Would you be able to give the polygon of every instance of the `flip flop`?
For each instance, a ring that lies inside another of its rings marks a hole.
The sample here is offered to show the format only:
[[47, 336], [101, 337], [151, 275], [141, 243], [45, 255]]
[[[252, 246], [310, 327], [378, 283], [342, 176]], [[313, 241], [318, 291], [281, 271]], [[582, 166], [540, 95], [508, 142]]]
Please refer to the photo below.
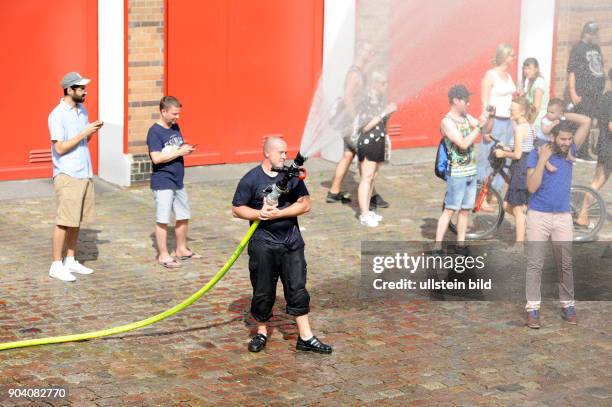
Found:
[[192, 252], [192, 254], [188, 256], [177, 256], [175, 257], [179, 260], [186, 260], [197, 259], [201, 259], [204, 257], [194, 252]]
[[181, 266], [181, 264], [175, 260], [170, 260], [172, 261], [161, 262], [163, 261], [158, 261], [158, 264], [163, 266], [164, 267], [169, 269], [173, 269], [180, 268]]

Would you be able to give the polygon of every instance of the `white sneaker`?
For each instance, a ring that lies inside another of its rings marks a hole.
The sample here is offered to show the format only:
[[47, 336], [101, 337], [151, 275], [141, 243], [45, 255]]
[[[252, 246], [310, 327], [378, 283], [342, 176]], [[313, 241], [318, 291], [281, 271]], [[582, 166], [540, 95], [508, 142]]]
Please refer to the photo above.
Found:
[[76, 260], [71, 260], [73, 261], [66, 261], [65, 260], [64, 265], [69, 271], [73, 273], [84, 274], [92, 274], [93, 270], [82, 265]]
[[65, 267], [61, 264], [55, 264], [55, 263], [50, 266], [49, 276], [66, 282], [74, 282], [76, 279], [71, 273], [68, 268]]
[[383, 220], [383, 216], [379, 215], [372, 211], [370, 211], [369, 210], [368, 215], [373, 218], [377, 221], [379, 222]]
[[369, 213], [365, 215], [360, 215], [359, 220], [360, 218], [360, 224], [366, 226], [371, 227], [375, 227], [379, 226], [379, 222], [373, 217]]

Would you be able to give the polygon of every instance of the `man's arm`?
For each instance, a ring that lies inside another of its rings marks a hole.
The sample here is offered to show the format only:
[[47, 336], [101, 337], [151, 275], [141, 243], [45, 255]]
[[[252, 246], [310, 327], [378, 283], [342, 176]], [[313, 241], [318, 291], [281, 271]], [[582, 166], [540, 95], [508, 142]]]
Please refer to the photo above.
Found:
[[254, 209], [244, 205], [232, 207], [232, 213], [234, 217], [251, 221], [258, 219], [263, 221], [268, 220], [281, 218], [296, 217], [309, 212], [311, 207], [309, 196], [302, 196], [293, 204], [283, 209], [278, 209], [276, 205], [269, 205], [264, 202], [264, 204], [261, 210]]
[[[64, 140], [52, 139], [53, 147], [58, 155], [63, 155], [73, 150], [82, 140], [86, 138], [89, 140], [93, 134], [99, 130], [102, 126], [102, 122], [96, 121], [97, 122], [90, 123], [76, 136], [68, 140]], [[53, 138], [58, 136], [52, 134]]]
[[472, 145], [479, 134], [479, 130], [477, 126], [467, 137], [463, 137], [457, 128], [454, 124], [450, 118], [446, 118], [442, 120], [441, 126], [443, 134], [454, 144], [458, 146], [458, 148], [462, 150], [467, 150], [471, 144]]
[[540, 188], [542, 180], [545, 167], [547, 162], [550, 158], [552, 154], [552, 150], [551, 145], [547, 144], [539, 148], [538, 152], [539, 156], [536, 166], [531, 168], [528, 168], [527, 173], [527, 188], [529, 192], [533, 194]]
[[580, 103], [582, 99], [577, 93], [576, 90], [576, 77], [574, 72], [573, 71], [569, 73], [568, 80], [568, 85], [571, 101], [576, 105]]
[[196, 150], [191, 145], [183, 144], [180, 148], [174, 151], [167, 152], [155, 151], [150, 151], [150, 155], [151, 159], [154, 164], [160, 164], [169, 162], [175, 159], [189, 154]]
[[585, 140], [589, 133], [590, 132], [591, 120], [588, 116], [580, 114], [574, 113], [565, 113], [566, 119], [571, 121], [579, 125], [579, 126], [574, 135], [574, 144], [576, 144], [576, 147], [579, 148]]
[[577, 94], [576, 89], [576, 72], [580, 67], [580, 56], [578, 52], [578, 45], [574, 45], [571, 49], [567, 67], [568, 79], [568, 89], [570, 98], [572, 102], [576, 105], [581, 102], [581, 97]]
[[302, 215], [309, 212], [311, 208], [311, 201], [310, 196], [306, 195], [298, 198], [296, 202], [289, 206], [285, 208], [278, 210], [278, 214], [273, 217], [275, 218], [290, 217], [294, 217]]
[[251, 221], [253, 221], [260, 218], [261, 211], [256, 209], [251, 208], [245, 205], [235, 207], [237, 206], [232, 206], [232, 213], [234, 217]]

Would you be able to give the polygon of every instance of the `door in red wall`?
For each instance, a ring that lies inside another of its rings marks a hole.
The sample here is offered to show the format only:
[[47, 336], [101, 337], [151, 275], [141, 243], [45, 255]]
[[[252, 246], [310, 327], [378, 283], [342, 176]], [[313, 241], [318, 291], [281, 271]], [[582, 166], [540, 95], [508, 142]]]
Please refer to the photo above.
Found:
[[[4, 38], [2, 62], [0, 66], [0, 76], [5, 78], [3, 87], [5, 107], [3, 146], [0, 150], [0, 180], [52, 177], [51, 146], [47, 123], [48, 114], [59, 102], [63, 94], [60, 85], [63, 74], [76, 70], [93, 81], [88, 87], [88, 97], [85, 104], [89, 112], [90, 120], [97, 119], [97, 0], [74, 1], [70, 0], [56, 0], [47, 2], [38, 0], [22, 0], [17, 2], [5, 1], [0, 2], [0, 38]], [[93, 138], [90, 147], [95, 172], [97, 172], [97, 139]]]
[[181, 100], [183, 107], [180, 122], [185, 138], [194, 143], [198, 143], [197, 152], [186, 158], [186, 165], [196, 165], [260, 160], [262, 138], [268, 134], [283, 134], [288, 142], [291, 155], [297, 152], [313, 94], [321, 72], [322, 54], [323, 0], [277, 0], [255, 1], [229, 0], [167, 0], [167, 91]]
[[[394, 88], [401, 88], [401, 94], [405, 97], [398, 111], [391, 119], [389, 131], [394, 148], [436, 145], [440, 137], [439, 126], [441, 119], [449, 109], [447, 94], [449, 88], [455, 83], [464, 83], [473, 94], [469, 111], [477, 117], [480, 113], [480, 83], [486, 71], [491, 68], [496, 48], [499, 44], [507, 43], [513, 46], [517, 55], [520, 29], [520, 1], [510, 0], [433, 1], [429, 2], [414, 0], [393, 0], [393, 7], [404, 12], [394, 14], [391, 20], [391, 54], [399, 57], [399, 64], [391, 69], [390, 90], [393, 94]], [[509, 70], [516, 82], [516, 65]]]

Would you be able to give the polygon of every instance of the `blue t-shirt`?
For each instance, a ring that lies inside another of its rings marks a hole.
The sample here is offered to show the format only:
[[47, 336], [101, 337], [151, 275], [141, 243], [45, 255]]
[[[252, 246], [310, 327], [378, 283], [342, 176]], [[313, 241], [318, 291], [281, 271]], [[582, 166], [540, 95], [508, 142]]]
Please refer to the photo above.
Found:
[[[537, 191], [529, 196], [528, 203], [528, 208], [536, 211], [553, 213], [556, 212], [571, 212], [570, 199], [573, 168], [573, 162], [557, 154], [553, 154], [548, 162], [558, 169], [554, 173], [545, 168], [544, 171], [541, 184]], [[536, 168], [539, 158], [539, 154], [537, 149], [533, 149], [528, 156], [528, 168]], [[572, 155], [576, 156], [576, 145], [572, 144], [570, 148]]]
[[[182, 156], [169, 162], [152, 165], [151, 185], [151, 189], [156, 190], [161, 190], [168, 189], [177, 190], [183, 188], [184, 168], [184, 160]], [[156, 123], [148, 130], [147, 141], [149, 152], [165, 152], [178, 150], [183, 143], [183, 138], [178, 124], [173, 124], [171, 128], [167, 129]]]
[[[264, 191], [283, 177], [283, 173], [273, 177], [266, 174], [260, 164], [248, 172], [240, 181], [235, 192], [232, 203], [233, 206], [237, 207], [245, 205], [254, 209], [262, 209], [264, 197], [268, 194]], [[292, 251], [304, 246], [304, 242], [301, 235], [297, 217], [291, 217], [289, 218], [284, 218], [262, 221], [254, 233], [252, 239], [277, 244], [282, 244]], [[297, 178], [292, 178], [288, 184], [289, 191], [280, 196], [278, 204], [279, 209], [285, 208], [296, 202], [300, 197], [310, 195], [304, 182]]]

